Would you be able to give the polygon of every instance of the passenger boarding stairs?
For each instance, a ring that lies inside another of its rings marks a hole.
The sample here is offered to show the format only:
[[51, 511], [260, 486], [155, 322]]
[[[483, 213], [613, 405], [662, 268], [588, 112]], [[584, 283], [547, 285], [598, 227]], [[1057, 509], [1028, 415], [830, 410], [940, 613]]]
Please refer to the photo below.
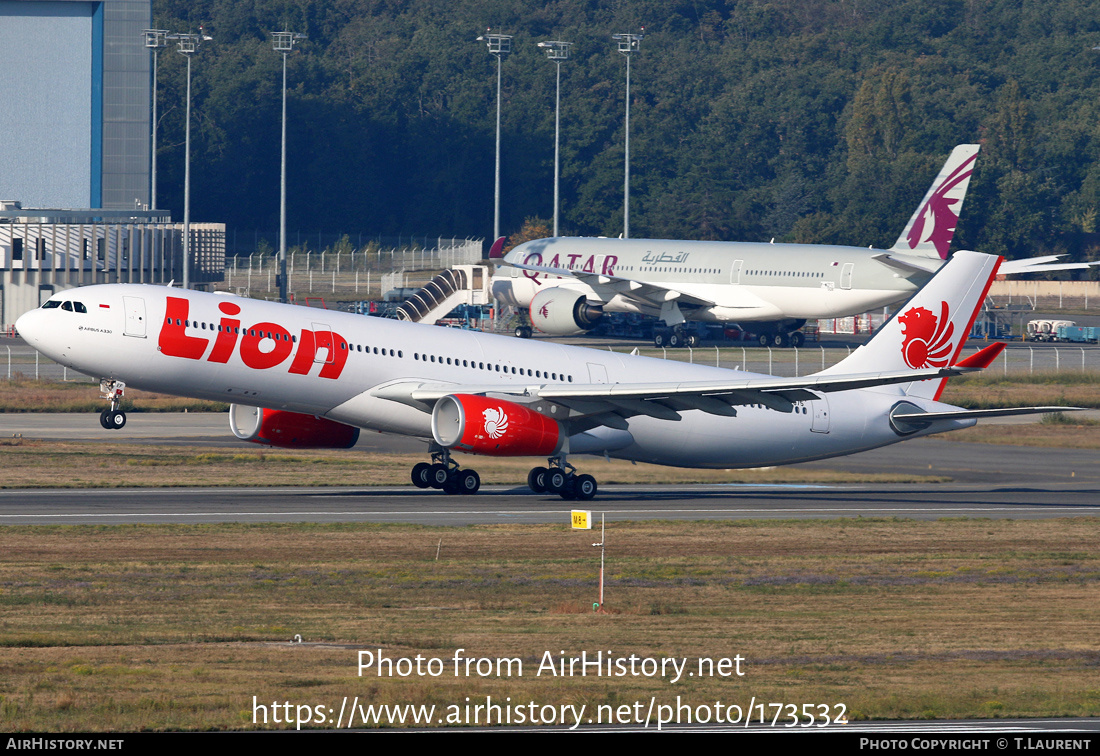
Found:
[[488, 304], [491, 300], [489, 291], [490, 279], [487, 267], [475, 265], [459, 265], [436, 276], [424, 287], [414, 294], [397, 308], [397, 319], [431, 325], [445, 317], [456, 307], [463, 304], [474, 305]]

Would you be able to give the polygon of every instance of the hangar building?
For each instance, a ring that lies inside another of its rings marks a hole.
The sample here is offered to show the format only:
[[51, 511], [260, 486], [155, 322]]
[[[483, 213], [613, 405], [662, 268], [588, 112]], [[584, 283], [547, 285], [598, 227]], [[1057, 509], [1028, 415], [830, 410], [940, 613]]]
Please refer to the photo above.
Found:
[[[0, 135], [0, 323], [8, 324], [57, 290], [90, 283], [125, 281], [165, 282], [182, 277], [182, 224], [174, 224], [164, 211], [150, 211], [151, 57], [142, 32], [152, 26], [151, 0], [0, 0]], [[197, 251], [192, 277], [198, 283], [219, 279], [224, 265], [224, 224], [192, 224], [192, 249]], [[221, 262], [210, 259], [221, 249]]]

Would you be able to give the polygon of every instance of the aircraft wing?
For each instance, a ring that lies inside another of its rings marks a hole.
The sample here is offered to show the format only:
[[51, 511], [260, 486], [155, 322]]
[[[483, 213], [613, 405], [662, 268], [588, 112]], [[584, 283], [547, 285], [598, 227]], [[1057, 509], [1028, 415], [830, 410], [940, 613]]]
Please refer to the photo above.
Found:
[[580, 430], [601, 425], [620, 427], [627, 416], [644, 415], [670, 420], [681, 420], [680, 412], [694, 409], [717, 415], [733, 416], [738, 405], [760, 404], [778, 411], [791, 412], [796, 402], [818, 399], [818, 394], [893, 384], [945, 378], [982, 369], [960, 364], [950, 367], [843, 375], [823, 375], [788, 378], [767, 377], [714, 381], [671, 383], [627, 383], [507, 385], [492, 384], [474, 385], [404, 382], [374, 389], [371, 394], [376, 397], [406, 404], [428, 412], [437, 401], [450, 394], [475, 394], [508, 397], [515, 401], [537, 407], [542, 402], [564, 406], [570, 409], [566, 420], [574, 425], [587, 418]]
[[593, 287], [612, 291], [629, 299], [633, 299], [659, 309], [662, 303], [669, 301], [675, 301], [681, 304], [708, 307], [718, 304], [713, 300], [680, 290], [617, 276], [546, 266], [539, 266], [513, 262], [511, 265], [522, 270], [576, 279]]

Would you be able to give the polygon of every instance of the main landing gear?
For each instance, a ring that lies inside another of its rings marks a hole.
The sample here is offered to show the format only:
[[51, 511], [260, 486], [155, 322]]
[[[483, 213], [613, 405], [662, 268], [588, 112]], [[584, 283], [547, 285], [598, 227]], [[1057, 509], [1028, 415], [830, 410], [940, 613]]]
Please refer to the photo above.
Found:
[[700, 341], [699, 337], [696, 333], [690, 332], [685, 332], [682, 326], [676, 326], [670, 329], [666, 328], [659, 328], [655, 329], [653, 337], [654, 345], [659, 348], [664, 347], [674, 348], [687, 347], [697, 347]]
[[528, 473], [528, 486], [536, 493], [555, 493], [565, 500], [592, 500], [596, 494], [598, 488], [596, 480], [592, 476], [585, 474], [577, 475], [575, 467], [568, 463], [564, 456], [547, 458], [549, 467], [535, 467]]
[[800, 330], [787, 333], [774, 332], [766, 333], [761, 333], [758, 337], [758, 343], [763, 347], [773, 347], [780, 348], [791, 347], [798, 348], [803, 345], [805, 338], [804, 334]]
[[418, 463], [412, 468], [411, 477], [413, 484], [419, 488], [433, 488], [440, 489], [449, 494], [474, 494], [480, 489], [480, 476], [472, 469], [460, 470], [458, 464], [451, 459], [449, 450], [444, 448], [436, 448], [431, 451], [432, 463]]
[[100, 387], [103, 398], [110, 399], [110, 407], [101, 413], [100, 420], [102, 427], [106, 429], [120, 429], [126, 425], [126, 414], [119, 409], [124, 394], [125, 386], [124, 382], [108, 379], [103, 379]]
[[[431, 488], [439, 489], [448, 494], [474, 494], [480, 489], [480, 476], [472, 469], [460, 469], [457, 463], [452, 460], [448, 449], [436, 447], [431, 450], [432, 463], [421, 462], [413, 466], [410, 478], [416, 487], [424, 489]], [[562, 456], [548, 458], [548, 467], [535, 467], [528, 473], [528, 486], [536, 493], [556, 493], [564, 499], [588, 501], [595, 497], [598, 487], [595, 478], [586, 474], [577, 475], [575, 468]]]

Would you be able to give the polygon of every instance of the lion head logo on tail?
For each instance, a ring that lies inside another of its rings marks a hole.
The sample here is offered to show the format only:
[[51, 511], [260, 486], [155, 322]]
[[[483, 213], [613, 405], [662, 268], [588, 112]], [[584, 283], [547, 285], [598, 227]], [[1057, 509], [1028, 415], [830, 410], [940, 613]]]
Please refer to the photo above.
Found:
[[939, 318], [925, 307], [913, 307], [897, 318], [902, 327], [903, 341], [901, 347], [902, 356], [909, 367], [916, 369], [948, 366], [953, 349], [952, 340], [954, 326], [949, 317], [949, 308], [947, 302], [942, 302]]

